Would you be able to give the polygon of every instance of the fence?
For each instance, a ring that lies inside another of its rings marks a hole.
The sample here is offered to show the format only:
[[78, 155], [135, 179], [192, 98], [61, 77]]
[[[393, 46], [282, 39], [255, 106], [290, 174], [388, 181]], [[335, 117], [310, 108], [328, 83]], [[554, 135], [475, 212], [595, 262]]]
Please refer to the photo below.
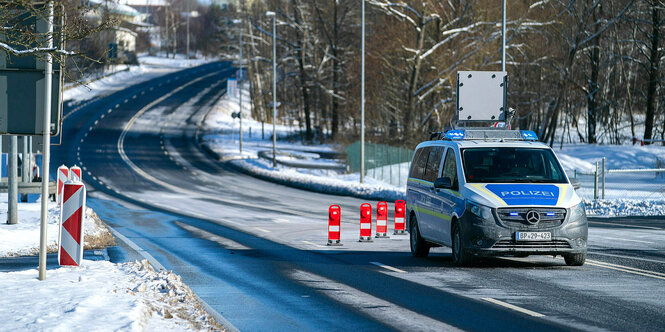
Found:
[[[399, 187], [406, 186], [406, 180], [414, 150], [381, 144], [365, 143], [365, 144], [365, 176]], [[358, 141], [346, 147], [347, 161], [347, 167], [350, 172], [360, 172], [360, 142]]]
[[660, 161], [657, 161], [656, 168], [642, 169], [608, 169], [605, 167], [606, 159], [604, 158], [596, 163], [595, 171], [587, 172], [573, 171], [572, 177], [580, 182], [580, 188], [576, 191], [582, 198], [589, 199], [625, 199], [648, 200], [661, 200], [665, 199], [665, 169]]

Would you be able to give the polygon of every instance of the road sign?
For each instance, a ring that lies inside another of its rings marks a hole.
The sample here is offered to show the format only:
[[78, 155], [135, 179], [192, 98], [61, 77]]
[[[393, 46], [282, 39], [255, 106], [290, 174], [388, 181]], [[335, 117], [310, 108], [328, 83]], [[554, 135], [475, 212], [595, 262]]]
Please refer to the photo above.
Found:
[[[0, 52], [0, 135], [43, 135], [45, 69], [46, 65], [43, 58], [35, 55], [17, 57], [4, 52]], [[53, 61], [53, 69], [51, 94], [52, 98], [50, 134], [53, 136], [59, 134], [62, 105], [61, 90], [63, 80], [58, 61]], [[18, 24], [27, 26], [27, 29], [32, 29], [38, 33], [46, 35], [47, 31], [47, 25], [45, 21], [26, 14], [18, 14], [17, 18]], [[17, 49], [25, 49], [25, 47], [11, 45]], [[5, 41], [0, 38], [0, 42]]]

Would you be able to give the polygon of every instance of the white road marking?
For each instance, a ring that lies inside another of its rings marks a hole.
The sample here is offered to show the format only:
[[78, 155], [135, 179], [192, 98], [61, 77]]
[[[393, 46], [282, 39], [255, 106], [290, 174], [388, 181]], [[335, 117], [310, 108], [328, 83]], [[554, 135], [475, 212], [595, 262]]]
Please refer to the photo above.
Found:
[[665, 264], [665, 261], [661, 261], [653, 259], [642, 258], [638, 257], [634, 257], [625, 255], [621, 255], [604, 253], [597, 252], [593, 251], [589, 251], [589, 254], [596, 255], [612, 257], [622, 258], [641, 261], [657, 263], [661, 264]]
[[270, 233], [271, 231], [258, 227], [252, 227], [255, 229], [262, 232], [266, 233]]
[[249, 250], [252, 249], [248, 247], [230, 239], [217, 235], [194, 226], [184, 223], [180, 221], [175, 221], [175, 224], [184, 229], [195, 235], [207, 240], [217, 243], [227, 249], [236, 250]]
[[508, 303], [492, 298], [482, 298], [482, 300], [507, 308], [535, 317], [544, 317], [545, 315], [536, 312]]
[[661, 228], [657, 227], [649, 226], [636, 225], [624, 224], [608, 222], [603, 222], [597, 221], [593, 220], [595, 221], [589, 221], [590, 224], [596, 223], [599, 224], [603, 224], [619, 226], [623, 227], [634, 228], [652, 229], [655, 230], [665, 230], [665, 228]]
[[303, 241], [300, 242], [313, 246], [321, 248], [325, 248], [328, 246], [319, 245], [315, 243], [308, 241], [303, 240]]
[[605, 239], [615, 240], [622, 241], [634, 242], [638, 243], [651, 244], [655, 244], [654, 242], [638, 240], [622, 238], [611, 237], [603, 236], [599, 236], [600, 238]]
[[321, 276], [300, 270], [296, 270], [290, 273], [292, 278], [302, 284], [310, 287], [336, 301], [346, 304], [387, 325], [397, 330], [408, 331], [461, 331], [453, 326], [420, 314], [392, 303], [363, 292], [357, 289]]
[[272, 220], [276, 223], [290, 223], [292, 222], [286, 219], [276, 218]]
[[624, 272], [639, 275], [653, 278], [658, 279], [665, 280], [665, 273], [661, 273], [652, 271], [650, 271], [631, 267], [615, 264], [586, 259], [586, 263], [595, 266]]
[[407, 273], [407, 271], [402, 270], [385, 264], [378, 262], [371, 262], [369, 263], [383, 268], [394, 272], [403, 273]]

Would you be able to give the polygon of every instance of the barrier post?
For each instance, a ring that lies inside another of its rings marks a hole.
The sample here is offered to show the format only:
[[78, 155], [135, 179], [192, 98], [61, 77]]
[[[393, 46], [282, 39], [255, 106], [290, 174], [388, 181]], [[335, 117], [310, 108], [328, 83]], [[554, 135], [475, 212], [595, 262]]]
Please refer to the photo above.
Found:
[[367, 203], [362, 203], [360, 209], [360, 238], [359, 242], [372, 242], [371, 234], [372, 232], [372, 209], [371, 204]]
[[62, 194], [62, 205], [60, 215], [58, 261], [60, 265], [77, 266], [81, 265], [83, 253], [83, 242], [86, 201], [86, 193], [85, 186], [80, 182], [69, 181], [64, 184]]
[[75, 181], [82, 182], [81, 172], [81, 168], [76, 165], [75, 165], [70, 168], [70, 176], [72, 181]]
[[394, 233], [395, 235], [400, 234], [405, 234], [405, 201], [403, 200], [397, 200], [395, 203], [395, 208]]
[[339, 205], [331, 205], [329, 208], [328, 238], [327, 246], [342, 246], [341, 241], [341, 209]]
[[376, 229], [375, 238], [388, 238], [387, 233], [387, 229], [388, 209], [387, 202], [382, 201], [377, 204]]
[[61, 197], [64, 184], [69, 180], [69, 169], [64, 165], [60, 165], [62, 166], [58, 167], [57, 174], [57, 184], [56, 201], [59, 205], [63, 202]]

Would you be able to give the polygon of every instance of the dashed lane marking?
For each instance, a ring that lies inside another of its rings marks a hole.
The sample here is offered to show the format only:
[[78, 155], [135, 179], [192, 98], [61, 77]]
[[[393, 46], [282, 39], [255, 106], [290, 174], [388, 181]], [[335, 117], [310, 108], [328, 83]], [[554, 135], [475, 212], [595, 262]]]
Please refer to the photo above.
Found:
[[252, 227], [255, 229], [262, 232], [266, 233], [270, 233], [271, 231], [258, 227]]
[[590, 265], [623, 272], [639, 275], [656, 279], [665, 280], [665, 273], [660, 273], [658, 272], [645, 270], [621, 265], [592, 260], [587, 259], [586, 263]]
[[665, 264], [665, 261], [663, 261], [652, 259], [622, 255], [615, 254], [603, 253], [593, 251], [589, 251], [589, 254], [594, 255], [605, 256], [610, 257], [623, 258], [627, 259], [634, 260], [649, 262], [663, 264]]
[[180, 227], [199, 237], [216, 243], [227, 249], [234, 250], [250, 250], [251, 248], [232, 240], [218, 235], [204, 230], [194, 226], [184, 223], [180, 221], [175, 221], [175, 224]]
[[387, 325], [396, 330], [407, 331], [461, 331], [453, 326], [418, 313], [379, 298], [347, 285], [324, 277], [316, 274], [300, 270], [292, 270], [289, 275], [296, 281], [336, 301], [347, 305]]
[[308, 241], [303, 240], [303, 241], [300, 242], [316, 247], [323, 248], [327, 248], [327, 246], [321, 245], [319, 245], [315, 243]]
[[407, 271], [402, 270], [385, 264], [378, 262], [371, 262], [369, 263], [383, 268], [394, 272], [403, 273], [407, 273]]
[[610, 237], [604, 236], [600, 236], [600, 238], [605, 239], [621, 241], [633, 242], [638, 243], [651, 244], [655, 244], [654, 242], [639, 240], [630, 239], [622, 238]]
[[542, 317], [546, 316], [537, 312], [526, 309], [512, 304], [508, 303], [492, 298], [482, 298], [482, 300], [507, 308], [535, 317]]

